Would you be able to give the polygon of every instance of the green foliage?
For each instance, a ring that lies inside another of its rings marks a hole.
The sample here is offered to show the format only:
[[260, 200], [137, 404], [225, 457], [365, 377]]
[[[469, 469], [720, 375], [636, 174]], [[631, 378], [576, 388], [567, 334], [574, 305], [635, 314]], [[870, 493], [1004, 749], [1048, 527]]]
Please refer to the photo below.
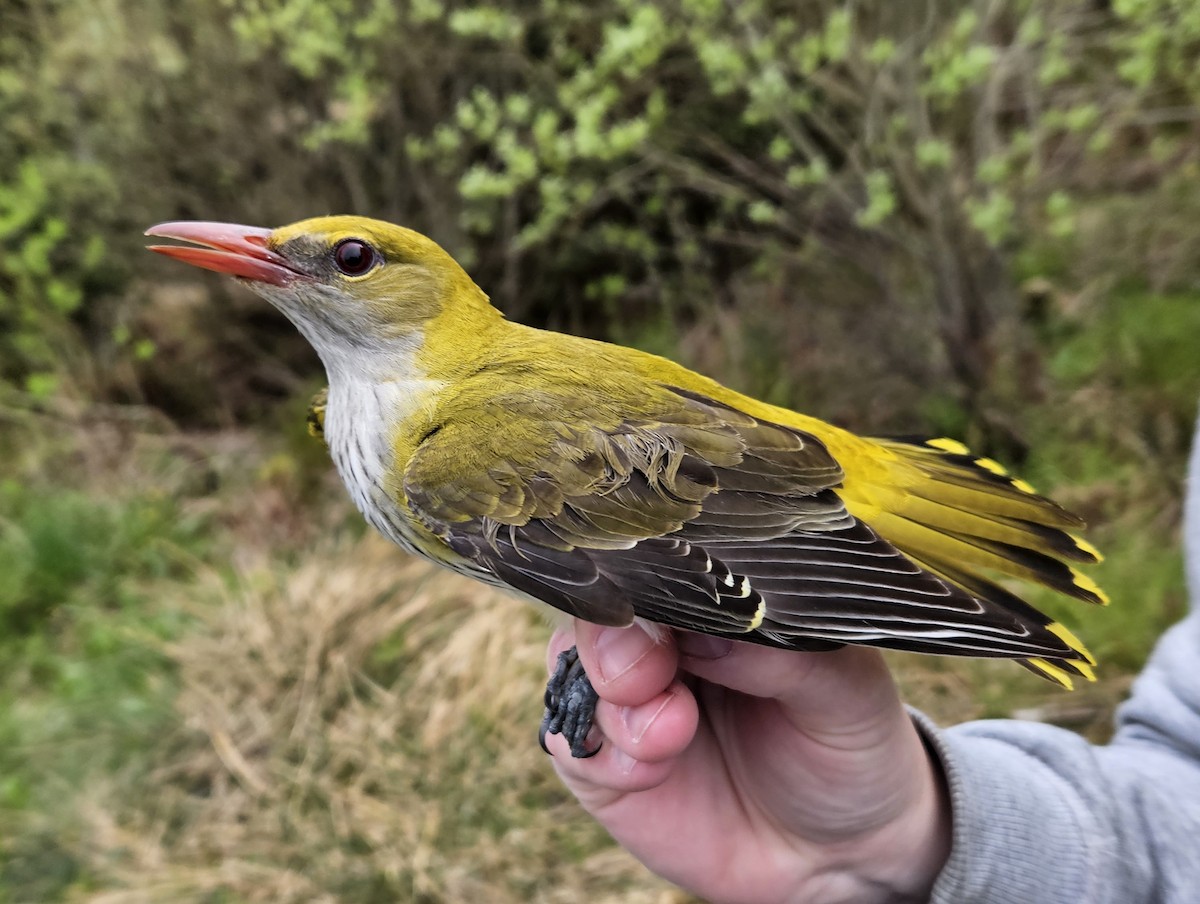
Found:
[[1110, 606], [1099, 612], [1073, 613], [1070, 621], [1093, 638], [1092, 649], [1109, 674], [1139, 671], [1164, 631], [1184, 617], [1188, 610], [1182, 551], [1175, 534], [1164, 544], [1160, 526], [1148, 521], [1126, 519], [1119, 524], [1119, 532], [1110, 528], [1104, 534], [1110, 538], [1106, 560], [1096, 571], [1095, 577], [1118, 604]]
[[0, 242], [13, 251], [0, 257], [0, 378], [21, 382], [35, 395], [46, 394], [54, 385], [64, 357], [80, 346], [68, 326], [83, 302], [86, 288], [102, 266], [106, 246], [101, 235], [79, 236], [68, 226], [70, 212], [61, 208], [50, 189], [76, 180], [72, 189], [81, 197], [94, 194], [101, 180], [93, 168], [77, 167], [63, 158], [25, 158], [7, 183], [0, 181]]
[[[200, 552], [199, 522], [183, 517], [175, 504], [155, 494], [140, 495], [121, 502], [99, 502], [84, 493], [10, 481], [0, 484], [0, 813], [7, 813], [0, 835], [0, 894], [9, 889], [18, 900], [51, 899], [49, 887], [70, 881], [76, 869], [53, 844], [18, 844], [18, 824], [38, 832], [37, 814], [53, 814], [64, 789], [80, 787], [87, 777], [131, 768], [169, 720], [174, 685], [162, 642], [176, 635], [185, 621], [182, 613], [161, 605], [149, 591], [156, 583], [182, 576], [180, 548]], [[15, 822], [14, 813], [35, 821]]]
[[[0, 243], [6, 251], [0, 258], [0, 379], [25, 388], [35, 397], [47, 397], [59, 389], [67, 378], [75, 382], [87, 379], [87, 345], [81, 327], [90, 312], [85, 308], [111, 289], [121, 270], [111, 259], [103, 225], [113, 223], [117, 161], [92, 152], [85, 137], [78, 134], [86, 114], [60, 80], [68, 77], [65, 67], [79, 64], [66, 45], [51, 55], [44, 44], [46, 21], [37, 15], [9, 15], [0, 38]], [[43, 11], [53, 18], [58, 11], [48, 4]], [[63, 69], [50, 65], [55, 57]]]
[[1051, 374], [1064, 385], [1104, 390], [1121, 397], [1125, 415], [1136, 420], [1123, 426], [1124, 431], [1133, 430], [1156, 442], [1165, 421], [1174, 435], [1167, 441], [1178, 449], [1183, 446], [1196, 416], [1197, 400], [1200, 396], [1200, 357], [1196, 353], [1195, 337], [1200, 336], [1200, 294], [1156, 295], [1137, 290], [1111, 294], [1085, 330], [1076, 330], [1055, 348], [1048, 361]]
[[124, 504], [102, 504], [79, 493], [51, 492], [44, 486], [34, 492], [12, 478], [0, 484], [0, 615], [0, 643], [17, 642], [43, 629], [46, 623], [79, 602], [87, 609], [118, 611], [128, 604], [128, 582], [178, 575], [178, 569], [171, 556], [172, 545], [190, 540], [197, 527], [181, 517], [176, 505], [168, 499], [151, 497], [134, 499]]
[[[1100, 30], [1073, 5], [939, 4], [926, 11], [902, 5], [855, 7], [829, 0], [797, 10], [762, 0], [734, 5], [676, 0], [651, 5], [612, 0], [598, 7], [558, 2], [427, 3], [393, 15], [377, 5], [345, 2], [330, 13], [298, 0], [263, 5], [227, 0], [251, 54], [277, 50], [312, 87], [351, 84], [376, 95], [371, 102], [344, 95], [314, 120], [315, 136], [333, 128], [351, 146], [384, 146], [395, 129], [384, 111], [402, 77], [388, 48], [401, 30], [406, 46], [447, 46], [455, 63], [449, 107], [433, 123], [403, 131], [406, 164], [457, 190], [456, 202], [430, 219], [456, 224], [443, 233], [512, 315], [601, 332], [642, 311], [648, 298], [670, 311], [675, 327], [712, 315], [712, 296], [735, 289], [742, 275], [776, 272], [783, 254], [801, 282], [815, 282], [814, 257], [853, 269], [867, 255], [886, 295], [915, 299], [907, 314], [941, 339], [922, 363], [927, 378], [950, 384], [969, 420], [978, 419], [995, 370], [1015, 363], [997, 350], [995, 335], [1018, 317], [1014, 294], [993, 278], [1012, 249], [1072, 235], [1089, 187], [1080, 159], [1110, 167], [1114, 135], [1141, 126], [1144, 95], [1151, 85], [1196, 97], [1183, 68], [1165, 63], [1193, 48], [1189, 13], [1167, 2], [1118, 6]], [[806, 306], [861, 303], [853, 298], [816, 296]], [[622, 286], [616, 306], [603, 286]], [[991, 394], [988, 404], [1020, 404]], [[1022, 77], [1039, 72], [1036, 88]], [[1145, 75], [1150, 57], [1164, 55]]]
[[[1169, 178], [1195, 159], [1184, 128], [1200, 90], [1191, 61], [1200, 45], [1195, 11], [1171, 0], [1117, 3], [1109, 13], [1086, 13], [1077, 4], [965, 3], [847, 5], [841, 0], [812, 3], [605, 0], [597, 6], [549, 0], [430, 0], [401, 4], [364, 0], [234, 0], [136, 4], [106, 0], [103, 17], [78, 0], [15, 11], [0, 43], [0, 236], [18, 250], [0, 264], [0, 376], [43, 398], [63, 389], [137, 395], [126, 383], [157, 347], [120, 291], [135, 272], [158, 272], [137, 247], [138, 226], [177, 215], [280, 222], [322, 210], [348, 209], [406, 221], [446, 242], [513, 317], [602, 334], [629, 320], [656, 321], [665, 309], [676, 331], [717, 316], [715, 298], [747, 309], [772, 280], [816, 288], [792, 295], [792, 317], [811, 319], [821, 306], [855, 307], [866, 318], [880, 295], [898, 301], [913, 328], [938, 338], [914, 354], [882, 331], [879, 355], [909, 359], [917, 382], [941, 384], [973, 423], [1028, 400], [988, 388], [1013, 361], [999, 341], [1020, 319], [1014, 292], [1002, 277], [1011, 254], [1072, 237], [1100, 185], [1121, 194], [1127, 178]], [[866, 270], [875, 293], [846, 292], [845, 283]], [[123, 359], [129, 368], [74, 365], [85, 346], [100, 364]]]

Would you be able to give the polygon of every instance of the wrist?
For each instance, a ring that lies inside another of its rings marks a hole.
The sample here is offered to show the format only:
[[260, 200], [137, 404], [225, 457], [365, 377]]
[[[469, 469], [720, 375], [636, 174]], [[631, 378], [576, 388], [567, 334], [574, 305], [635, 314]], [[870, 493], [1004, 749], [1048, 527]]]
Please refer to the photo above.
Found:
[[880, 900], [892, 902], [928, 902], [934, 884], [949, 858], [951, 847], [951, 808], [949, 791], [945, 775], [935, 754], [918, 735], [923, 757], [923, 767], [919, 790], [913, 803], [894, 824], [885, 830], [887, 837], [881, 839], [874, 870], [868, 874], [885, 894]]
[[933, 886], [949, 858], [951, 847], [951, 806], [947, 781], [937, 756], [914, 726], [909, 754], [912, 758], [907, 766], [897, 763], [896, 770], [911, 775], [912, 782], [894, 818], [853, 841], [847, 840], [828, 852], [828, 868], [813, 879], [795, 901], [851, 902], [867, 904], [916, 904], [929, 901]]

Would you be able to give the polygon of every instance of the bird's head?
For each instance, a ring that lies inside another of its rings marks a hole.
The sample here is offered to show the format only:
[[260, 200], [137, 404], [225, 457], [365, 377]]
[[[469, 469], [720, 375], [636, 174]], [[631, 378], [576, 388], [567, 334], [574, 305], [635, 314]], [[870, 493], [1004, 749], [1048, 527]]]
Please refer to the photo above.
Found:
[[434, 319], [457, 321], [459, 328], [469, 332], [479, 319], [489, 320], [498, 316], [483, 294], [453, 258], [432, 240], [414, 231], [385, 222], [354, 216], [332, 216], [305, 220], [273, 230], [222, 223], [191, 221], [162, 223], [147, 230], [146, 235], [187, 241], [192, 245], [152, 245], [149, 249], [183, 262], [237, 277], [283, 312], [307, 338], [330, 369], [349, 359], [363, 360], [397, 345], [413, 345]]

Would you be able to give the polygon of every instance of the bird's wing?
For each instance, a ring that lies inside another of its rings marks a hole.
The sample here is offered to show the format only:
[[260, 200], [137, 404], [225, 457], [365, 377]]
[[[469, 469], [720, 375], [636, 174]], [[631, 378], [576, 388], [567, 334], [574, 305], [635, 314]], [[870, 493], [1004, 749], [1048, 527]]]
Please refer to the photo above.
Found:
[[323, 387], [310, 400], [306, 416], [306, 427], [310, 436], [325, 441], [324, 428], [325, 418], [328, 402], [328, 387]]
[[1015, 657], [1076, 657], [1067, 640], [1046, 628], [1049, 620], [1008, 593], [997, 605], [913, 561], [848, 512], [837, 490], [843, 478], [841, 466], [814, 435], [759, 419], [691, 391], [665, 388], [653, 419], [629, 419], [603, 427], [543, 419], [536, 427], [535, 455], [491, 454], [476, 424], [446, 424], [421, 444], [407, 466], [403, 487], [409, 507], [449, 546], [516, 589], [574, 615], [601, 624], [624, 625], [639, 617], [671, 626], [781, 646], [813, 649], [855, 642], [923, 651]]
[[[745, 587], [689, 533], [744, 537], [749, 542], [782, 536], [802, 526], [820, 532], [849, 522], [841, 500], [829, 489], [842, 479], [841, 469], [820, 443], [810, 436], [760, 421], [706, 399], [664, 389], [654, 419], [626, 419], [607, 428], [548, 420], [538, 422], [533, 454], [521, 457], [502, 442], [492, 455], [477, 423], [446, 424], [418, 448], [405, 471], [404, 490], [409, 507], [457, 552], [475, 561], [515, 588], [579, 617], [604, 624], [628, 624], [637, 616], [696, 630], [740, 634], [761, 620], [761, 598]], [[509, 423], [508, 436], [523, 425]]]

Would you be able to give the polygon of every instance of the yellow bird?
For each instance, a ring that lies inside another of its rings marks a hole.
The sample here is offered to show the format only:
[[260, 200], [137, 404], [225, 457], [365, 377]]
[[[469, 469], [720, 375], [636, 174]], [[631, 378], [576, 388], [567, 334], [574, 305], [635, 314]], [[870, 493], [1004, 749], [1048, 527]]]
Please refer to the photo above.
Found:
[[[273, 230], [208, 222], [165, 222], [146, 233], [193, 243], [150, 249], [196, 266], [237, 276], [289, 318], [318, 352], [328, 375], [328, 397], [314, 413], [336, 466], [359, 510], [375, 528], [405, 549], [490, 584], [505, 587], [592, 623], [622, 626], [638, 621], [784, 648], [818, 651], [855, 643], [925, 653], [1011, 658], [1069, 688], [1075, 675], [1092, 680], [1095, 660], [1072, 633], [996, 582], [1001, 577], [1022, 579], [1089, 602], [1106, 603], [1102, 590], [1070, 564], [1098, 562], [1096, 549], [1074, 535], [1084, 522], [952, 439], [906, 440], [862, 438], [820, 420], [755, 400], [663, 358], [620, 346], [531, 328], [507, 321], [454, 259], [429, 238], [405, 228], [356, 216], [314, 218]], [[594, 695], [576, 662], [567, 658], [549, 686], [546, 731], [567, 733], [574, 755], [583, 755]]]

